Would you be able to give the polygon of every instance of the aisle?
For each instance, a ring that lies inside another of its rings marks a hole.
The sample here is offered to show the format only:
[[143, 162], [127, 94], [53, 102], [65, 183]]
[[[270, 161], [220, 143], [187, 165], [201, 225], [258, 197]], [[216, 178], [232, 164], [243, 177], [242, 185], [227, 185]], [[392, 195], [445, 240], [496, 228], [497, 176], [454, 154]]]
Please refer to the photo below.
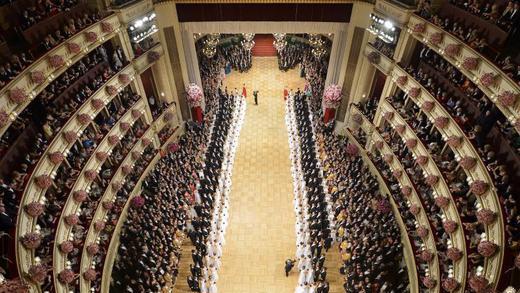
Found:
[[[287, 135], [284, 117], [283, 87], [286, 85], [295, 90], [298, 86], [303, 90], [304, 80], [300, 79], [298, 69], [285, 73], [278, 70], [276, 58], [262, 57], [253, 59], [253, 68], [246, 74], [232, 73], [224, 83], [230, 91], [237, 87], [240, 93], [244, 82], [248, 90], [248, 104], [245, 121], [242, 128], [234, 165], [230, 201], [230, 217], [226, 235], [226, 244], [223, 250], [222, 265], [219, 271], [218, 289], [220, 293], [294, 293], [298, 275], [294, 270], [289, 278], [285, 277], [283, 267], [285, 259], [294, 255], [295, 247], [295, 234], [294, 230], [295, 218], [292, 202], [292, 186]], [[259, 89], [259, 106], [254, 105], [252, 95], [253, 89]]]

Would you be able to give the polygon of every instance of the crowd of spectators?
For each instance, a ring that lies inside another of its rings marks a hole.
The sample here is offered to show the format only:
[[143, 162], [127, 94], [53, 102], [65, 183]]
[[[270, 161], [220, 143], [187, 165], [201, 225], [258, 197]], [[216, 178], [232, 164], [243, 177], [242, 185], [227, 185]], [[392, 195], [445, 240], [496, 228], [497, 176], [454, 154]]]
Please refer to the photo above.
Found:
[[22, 30], [24, 30], [46, 19], [63, 11], [69, 11], [73, 7], [79, 3], [79, 0], [41, 0], [34, 3], [35, 5], [28, 7], [21, 11], [21, 14], [19, 15], [20, 23]]
[[395, 43], [389, 43], [385, 42], [378, 38], [377, 37], [371, 45], [377, 49], [386, 56], [391, 59], [393, 59], [394, 54], [396, 45]]
[[500, 1], [489, 1], [467, 0], [451, 0], [450, 3], [469, 12], [470, 13], [497, 25], [506, 31], [510, 31], [513, 25], [518, 22], [519, 17], [518, 12], [519, 13], [518, 9], [520, 8], [518, 1], [513, 1], [511, 0], [507, 1], [507, 4], [504, 8]]
[[233, 44], [229, 46], [220, 46], [218, 49], [226, 61], [228, 66], [235, 70], [239, 72], [247, 72], [252, 66], [252, 51], [245, 48], [240, 44]]

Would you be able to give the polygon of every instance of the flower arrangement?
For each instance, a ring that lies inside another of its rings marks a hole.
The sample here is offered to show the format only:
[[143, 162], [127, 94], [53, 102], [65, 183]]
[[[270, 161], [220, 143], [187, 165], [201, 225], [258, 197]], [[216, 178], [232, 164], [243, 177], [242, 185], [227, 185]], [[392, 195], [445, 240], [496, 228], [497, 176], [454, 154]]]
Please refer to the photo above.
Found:
[[118, 181], [114, 182], [112, 184], [112, 189], [117, 192], [118, 191], [120, 190], [122, 186], [122, 182]]
[[456, 230], [458, 226], [457, 222], [448, 219], [443, 222], [443, 227], [446, 232], [450, 234], [454, 232]]
[[69, 143], [74, 143], [77, 139], [78, 137], [76, 133], [72, 131], [66, 131], [65, 133], [64, 131], [64, 136], [65, 140]]
[[472, 290], [477, 293], [483, 293], [488, 291], [489, 287], [489, 282], [484, 276], [480, 276], [474, 275], [472, 276], [471, 276], [468, 282]]
[[70, 226], [74, 226], [78, 225], [79, 221], [79, 217], [75, 214], [71, 214], [65, 217], [65, 223]]
[[28, 249], [35, 249], [39, 247], [41, 243], [42, 239], [42, 237], [39, 233], [33, 232], [28, 232], [27, 234], [23, 235], [20, 239], [21, 242], [24, 247]]
[[130, 81], [130, 76], [128, 74], [122, 73], [120, 74], [119, 74], [118, 78], [120, 82], [120, 83], [124, 84], [128, 84]]
[[404, 86], [407, 82], [408, 79], [406, 75], [402, 75], [404, 76], [399, 76], [396, 81], [399, 86]]
[[446, 141], [448, 145], [452, 148], [457, 148], [461, 146], [462, 142], [462, 138], [457, 136], [453, 136], [455, 135], [448, 137], [447, 141]]
[[383, 141], [376, 141], [375, 144], [376, 148], [380, 150], [382, 149], [384, 144]]
[[126, 122], [121, 122], [120, 124], [120, 128], [122, 131], [126, 131], [131, 127], [130, 123]]
[[442, 286], [444, 290], [448, 292], [452, 292], [456, 290], [459, 286], [459, 283], [453, 278], [449, 277], [445, 279], [444, 279], [442, 283]]
[[96, 178], [98, 174], [97, 173], [95, 170], [86, 170], [85, 172], [85, 176], [87, 180], [92, 181], [94, 181]]
[[107, 201], [103, 201], [102, 205], [104, 209], [105, 208], [107, 210], [111, 210], [114, 206], [113, 202], [106, 200]]
[[104, 229], [105, 227], [105, 222], [101, 220], [99, 220], [94, 223], [94, 229], [98, 232]]
[[52, 184], [52, 178], [48, 175], [40, 175], [35, 178], [36, 185], [40, 188], [42, 189], [46, 189], [50, 187]]
[[459, 260], [462, 258], [463, 254], [459, 249], [455, 247], [450, 247], [452, 248], [448, 248], [446, 254], [447, 257], [454, 262]]
[[435, 204], [439, 207], [443, 209], [447, 207], [449, 205], [450, 201], [449, 197], [439, 196], [435, 198]]
[[84, 113], [80, 113], [82, 114], [77, 115], [77, 118], [79, 122], [81, 125], [85, 125], [89, 124], [92, 120], [92, 119], [89, 114]]
[[33, 70], [30, 74], [30, 78], [33, 83], [37, 85], [38, 85], [42, 84], [45, 80], [45, 76], [43, 72], [44, 71], [38, 70], [34, 71]]
[[101, 162], [106, 160], [108, 158], [108, 154], [107, 152], [99, 151], [100, 152], [96, 152], [95, 155], [96, 159]]
[[485, 257], [491, 257], [497, 251], [498, 247], [495, 243], [488, 241], [484, 240], [480, 242], [477, 247], [478, 253]]
[[96, 33], [92, 31], [89, 31], [85, 33], [85, 37], [87, 41], [87, 42], [91, 43], [95, 42], [98, 38], [98, 37], [97, 33]]
[[435, 103], [431, 101], [425, 101], [421, 106], [422, 109], [426, 112], [431, 112], [435, 105]]
[[141, 111], [140, 111], [136, 109], [132, 109], [131, 112], [131, 114], [134, 119], [138, 119], [142, 114]]
[[417, 204], [412, 204], [409, 209], [412, 214], [415, 215], [415, 216], [419, 214], [421, 209], [420, 208]]
[[378, 64], [380, 61], [381, 56], [380, 55], [378, 52], [374, 51], [371, 51], [367, 56], [368, 61], [373, 64]]
[[104, 107], [105, 105], [103, 101], [99, 99], [93, 99], [91, 102], [92, 107], [96, 110], [98, 110]]
[[428, 236], [429, 232], [429, 230], [424, 226], [420, 226], [416, 229], [417, 235], [421, 238], [426, 238]]
[[32, 265], [29, 267], [28, 274], [29, 279], [35, 283], [39, 284], [43, 283], [45, 279], [47, 276], [47, 272], [48, 270], [46, 266], [41, 264], [35, 264], [37, 265]]
[[412, 30], [414, 33], [418, 33], [420, 34], [425, 32], [426, 28], [426, 27], [425, 23], [417, 23], [413, 26]]
[[394, 118], [394, 113], [392, 112], [385, 112], [383, 115], [383, 117], [387, 120], [392, 120], [393, 116]]
[[140, 208], [144, 205], [145, 201], [145, 199], [141, 196], [135, 196], [132, 200], [132, 206], [136, 208]]
[[173, 143], [175, 142], [171, 143], [168, 146], [169, 153], [170, 152], [176, 152], [180, 147], [178, 143]]
[[188, 102], [191, 107], [199, 107], [202, 105], [203, 101], [203, 92], [201, 88], [196, 84], [194, 83], [190, 83], [187, 87], [186, 89]]
[[476, 165], [477, 160], [476, 159], [472, 157], [466, 156], [461, 159], [460, 164], [464, 169], [469, 170], [473, 169]]
[[84, 279], [88, 281], [92, 281], [96, 279], [97, 275], [97, 273], [94, 269], [90, 268], [83, 273], [83, 275]]
[[406, 197], [410, 196], [412, 192], [412, 188], [409, 186], [403, 186], [401, 189], [401, 191]]
[[435, 32], [430, 35], [429, 40], [432, 44], [437, 46], [441, 43], [443, 38], [443, 34], [440, 32]]
[[92, 256], [93, 255], [97, 254], [99, 252], [99, 248], [100, 249], [98, 244], [94, 243], [92, 244], [91, 244], [87, 246], [87, 250], [88, 254]]
[[338, 108], [341, 103], [342, 94], [342, 90], [341, 87], [335, 84], [329, 84], [325, 89], [323, 93], [323, 101], [322, 101], [325, 108]]
[[44, 211], [45, 206], [42, 204], [38, 202], [32, 202], [26, 205], [25, 206], [25, 211], [32, 217], [37, 217], [41, 215]]
[[413, 138], [411, 139], [407, 139], [405, 143], [408, 148], [415, 148], [417, 145], [417, 140]]
[[131, 154], [132, 159], [135, 160], [139, 159], [141, 155], [140, 153], [136, 151], [132, 151]]
[[145, 145], [145, 147], [151, 144], [151, 140], [148, 138], [142, 138], [142, 143], [144, 147]]
[[113, 145], [117, 144], [120, 140], [118, 136], [114, 135], [110, 135], [109, 137], [108, 135], [108, 139], [107, 137], [109, 143], [112, 145]]
[[117, 89], [116, 87], [112, 85], [108, 85], [106, 88], [106, 92], [111, 96], [115, 96], [113, 95], [117, 94]]
[[131, 173], [132, 171], [132, 166], [126, 164], [122, 166], [122, 170], [123, 174], [127, 175]]
[[449, 121], [450, 120], [446, 117], [443, 116], [435, 118], [434, 123], [434, 125], [438, 128], [443, 129], [448, 125]]
[[409, 96], [413, 98], [417, 98], [419, 95], [421, 91], [422, 90], [418, 87], [412, 87], [409, 91]]
[[391, 206], [388, 200], [384, 198], [380, 200], [379, 199], [377, 206], [377, 210], [381, 213], [386, 214], [391, 212]]
[[425, 155], [421, 155], [417, 157], [415, 161], [416, 161], [416, 163], [422, 166], [427, 164], [428, 160], [428, 157]]
[[422, 251], [420, 256], [422, 260], [429, 263], [430, 262], [433, 260], [434, 255], [430, 250], [426, 249]]
[[354, 113], [356, 114], [353, 114], [352, 118], [353, 122], [355, 122], [357, 124], [361, 125], [363, 121], [362, 116], [362, 115], [358, 113]]
[[396, 131], [400, 134], [403, 134], [405, 132], [406, 128], [407, 127], [403, 124], [400, 124], [395, 126]]
[[392, 173], [394, 177], [398, 179], [402, 176], [403, 172], [400, 170], [394, 170]]
[[489, 225], [493, 223], [496, 218], [496, 213], [493, 211], [489, 209], [485, 208], [478, 210], [476, 214], [478, 222], [485, 225]]
[[471, 192], [478, 196], [482, 196], [483, 195], [487, 192], [489, 188], [489, 184], [487, 182], [480, 180], [475, 180], [475, 181], [471, 183], [470, 188]]
[[151, 63], [156, 61], [160, 59], [160, 54], [158, 52], [154, 51], [150, 51], [147, 56], [149, 62]]
[[4, 279], [0, 285], [0, 292], [13, 293], [29, 293], [30, 291], [29, 292], [30, 287], [22, 282], [19, 278], [14, 278], [16, 279]]
[[167, 122], [172, 120], [174, 116], [174, 114], [170, 111], [166, 111], [168, 112], [165, 112], [164, 116], [164, 120]]
[[477, 69], [479, 59], [475, 57], [467, 57], [463, 60], [462, 65], [462, 67], [467, 70], [470, 71]]
[[514, 94], [513, 92], [509, 91], [504, 91], [498, 96], [498, 100], [500, 104], [506, 107], [513, 107], [516, 103], [518, 95], [519, 94]]
[[88, 195], [88, 193], [86, 191], [82, 190], [78, 190], [73, 193], [73, 197], [76, 202], [80, 203], [86, 200]]
[[78, 54], [81, 50], [81, 48], [77, 43], [73, 42], [69, 42], [68, 44], [67, 42], [67, 48], [70, 53], [74, 54]]
[[61, 251], [65, 254], [67, 254], [73, 251], [74, 247], [73, 242], [68, 240], [65, 240], [67, 241], [63, 241], [59, 246], [60, 250]]
[[108, 22], [103, 21], [102, 20], [101, 25], [102, 32], [106, 33], [110, 33], [114, 31], [112, 24]]
[[385, 154], [384, 157], [384, 161], [388, 163], [389, 165], [393, 160], [393, 155], [391, 154]]
[[69, 284], [73, 282], [75, 278], [76, 277], [74, 272], [72, 270], [68, 269], [65, 269], [61, 271], [58, 276], [59, 281], [65, 284]]
[[346, 147], [346, 151], [348, 155], [353, 156], [357, 156], [359, 153], [359, 149], [356, 144], [348, 143]]
[[486, 73], [484, 73], [479, 79], [483, 86], [484, 85], [486, 87], [491, 87], [495, 85], [496, 81], [496, 75], [490, 72]]
[[25, 89], [17, 87], [14, 88], [9, 90], [9, 100], [14, 103], [17, 104], [21, 104], [25, 102], [28, 98], [28, 94], [26, 93]]
[[461, 46], [458, 44], [448, 44], [445, 49], [445, 51], [446, 55], [453, 58], [454, 57], [458, 56], [460, 52]]
[[48, 155], [49, 156], [49, 160], [54, 164], [57, 165], [62, 163], [64, 159], [64, 155], [62, 153], [58, 152], [53, 152]]
[[6, 126], [8, 123], [10, 119], [9, 116], [5, 110], [1, 109], [0, 112], [0, 128]]
[[439, 181], [439, 176], [431, 174], [427, 176], [426, 175], [425, 181], [429, 186], [433, 186], [437, 184]]
[[436, 280], [428, 276], [426, 278], [425, 276], [422, 280], [423, 285], [427, 288], [430, 289], [434, 288], [436, 285]]
[[52, 67], [57, 69], [58, 68], [62, 67], [65, 63], [63, 56], [59, 55], [51, 55], [49, 58], [49, 62]]

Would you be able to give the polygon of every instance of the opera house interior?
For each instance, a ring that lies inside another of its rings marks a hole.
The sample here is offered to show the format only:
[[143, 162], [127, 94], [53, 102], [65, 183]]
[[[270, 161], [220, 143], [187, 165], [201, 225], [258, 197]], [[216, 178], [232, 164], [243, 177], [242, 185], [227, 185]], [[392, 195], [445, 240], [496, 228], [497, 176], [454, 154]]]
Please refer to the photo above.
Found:
[[0, 293], [152, 292], [253, 293], [466, 293], [520, 293], [520, 106], [520, 1], [507, 0], [0, 0]]

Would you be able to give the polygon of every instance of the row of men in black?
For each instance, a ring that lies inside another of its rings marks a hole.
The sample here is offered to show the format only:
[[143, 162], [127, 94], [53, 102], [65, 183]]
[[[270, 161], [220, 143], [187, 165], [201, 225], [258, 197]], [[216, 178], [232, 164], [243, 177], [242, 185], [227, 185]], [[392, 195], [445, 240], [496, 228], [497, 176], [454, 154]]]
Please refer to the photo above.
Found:
[[232, 121], [233, 113], [235, 106], [233, 97], [219, 92], [218, 102], [214, 120], [214, 124], [205, 157], [205, 161], [198, 191], [202, 202], [194, 207], [197, 214], [197, 218], [192, 220], [193, 229], [188, 234], [195, 248], [192, 252], [193, 265], [191, 267], [192, 275], [188, 277], [187, 282], [192, 291], [200, 292], [199, 281], [202, 276], [201, 272], [204, 265], [204, 257], [207, 253], [206, 242], [210, 232], [211, 226], [211, 215], [213, 208], [213, 204], [214, 194], [217, 189], [224, 158], [224, 146]]
[[317, 285], [316, 292], [321, 293], [327, 293], [330, 287], [326, 281], [326, 269], [324, 266], [325, 257], [323, 254], [323, 247], [327, 250], [330, 248], [332, 241], [328, 217], [326, 201], [322, 183], [323, 177], [320, 175], [317, 157], [315, 139], [310, 116], [310, 110], [304, 94], [299, 91], [295, 93], [294, 104], [298, 134], [300, 142], [301, 165], [306, 188], [306, 194], [308, 201], [309, 223], [311, 247], [312, 259], [312, 266], [314, 270], [314, 280]]

